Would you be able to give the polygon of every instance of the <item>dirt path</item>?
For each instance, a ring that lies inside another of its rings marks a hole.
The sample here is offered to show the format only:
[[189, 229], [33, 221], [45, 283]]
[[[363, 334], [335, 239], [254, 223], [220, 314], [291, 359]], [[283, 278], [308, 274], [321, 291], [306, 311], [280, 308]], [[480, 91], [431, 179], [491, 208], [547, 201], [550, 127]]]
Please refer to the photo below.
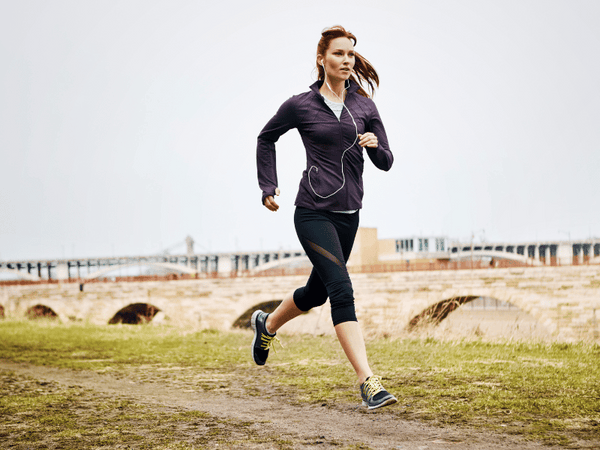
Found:
[[447, 427], [441, 428], [414, 421], [405, 421], [386, 413], [384, 409], [374, 412], [367, 412], [362, 408], [352, 406], [328, 407], [290, 404], [283, 399], [262, 399], [258, 397], [227, 395], [208, 392], [191, 392], [167, 382], [138, 383], [131, 380], [88, 371], [78, 371], [0, 361], [0, 368], [41, 381], [55, 382], [68, 386], [78, 386], [111, 396], [130, 399], [149, 406], [168, 406], [182, 409], [202, 411], [219, 418], [251, 422], [263, 433], [291, 440], [294, 449], [319, 449], [340, 448], [339, 443], [358, 445], [364, 445], [356, 448], [418, 450], [465, 449], [491, 450], [500, 449], [541, 449], [546, 447], [540, 444], [525, 441], [513, 436], [495, 434], [491, 432]]

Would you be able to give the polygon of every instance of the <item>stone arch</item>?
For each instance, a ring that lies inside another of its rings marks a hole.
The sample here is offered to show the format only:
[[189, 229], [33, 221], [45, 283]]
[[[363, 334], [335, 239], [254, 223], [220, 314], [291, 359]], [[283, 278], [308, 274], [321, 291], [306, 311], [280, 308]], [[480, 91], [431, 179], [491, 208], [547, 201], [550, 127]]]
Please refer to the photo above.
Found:
[[155, 306], [147, 303], [132, 303], [121, 309], [109, 320], [108, 324], [144, 324], [150, 322], [155, 316], [161, 310]]
[[473, 300], [481, 296], [468, 295], [470, 296], [462, 296], [446, 299], [432, 305], [424, 310], [419, 314], [412, 318], [409, 322], [407, 329], [411, 331], [419, 327], [427, 325], [436, 325], [446, 318], [449, 314], [460, 306]]
[[[406, 327], [406, 331], [426, 330], [428, 326], [437, 327], [445, 320], [449, 321], [445, 332], [456, 333], [473, 333], [478, 336], [489, 336], [527, 339], [532, 338], [549, 338], [554, 330], [542, 314], [535, 314], [521, 298], [512, 296], [480, 295], [454, 296], [435, 303], [426, 308], [412, 318]], [[471, 310], [462, 310], [462, 315], [447, 317], [461, 306], [479, 299], [483, 301], [483, 305]], [[459, 324], [459, 328], [454, 328]]]
[[59, 318], [57, 313], [49, 307], [41, 304], [37, 304], [27, 309], [26, 314], [27, 318], [34, 320], [43, 318], [50, 319], [57, 319]]
[[252, 307], [247, 310], [233, 323], [232, 327], [235, 328], [247, 329], [251, 328], [251, 317], [254, 311], [260, 309], [265, 312], [269, 313], [273, 312], [282, 301], [283, 300], [270, 300], [272, 301], [263, 302], [256, 305]]

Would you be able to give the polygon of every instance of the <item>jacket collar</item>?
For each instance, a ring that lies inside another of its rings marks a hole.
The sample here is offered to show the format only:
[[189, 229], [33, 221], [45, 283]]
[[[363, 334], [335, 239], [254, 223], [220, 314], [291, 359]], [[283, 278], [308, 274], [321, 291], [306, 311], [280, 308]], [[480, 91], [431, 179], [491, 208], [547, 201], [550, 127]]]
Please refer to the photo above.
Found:
[[[325, 82], [322, 80], [318, 80], [310, 86], [310, 89], [314, 92], [320, 96], [321, 96], [321, 94], [319, 90], [323, 84]], [[355, 81], [350, 79], [349, 82], [349, 86], [347, 91], [347, 95], [354, 93], [358, 90], [358, 85]]]

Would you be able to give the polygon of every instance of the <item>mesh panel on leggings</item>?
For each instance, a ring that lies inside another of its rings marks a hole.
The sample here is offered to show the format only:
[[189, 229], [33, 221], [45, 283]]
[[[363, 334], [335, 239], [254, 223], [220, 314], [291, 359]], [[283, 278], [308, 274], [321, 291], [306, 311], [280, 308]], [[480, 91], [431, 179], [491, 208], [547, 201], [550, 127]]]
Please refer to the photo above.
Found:
[[307, 242], [313, 250], [330, 260], [340, 267], [343, 267], [343, 263], [339, 261], [339, 259], [334, 255], [320, 246], [314, 243], [307, 239], [306, 240]]

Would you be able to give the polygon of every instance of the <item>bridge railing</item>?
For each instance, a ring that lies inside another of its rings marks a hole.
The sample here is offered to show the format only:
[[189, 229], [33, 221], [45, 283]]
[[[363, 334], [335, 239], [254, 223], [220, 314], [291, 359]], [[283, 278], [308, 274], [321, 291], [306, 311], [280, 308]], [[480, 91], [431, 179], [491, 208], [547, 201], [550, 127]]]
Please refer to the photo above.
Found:
[[[224, 273], [216, 272], [204, 272], [193, 274], [143, 275], [137, 276], [115, 276], [93, 279], [74, 278], [62, 280], [49, 279], [37, 280], [6, 280], [0, 281], [0, 286], [50, 284], [79, 284], [80, 291], [84, 289], [84, 285], [88, 284], [112, 282], [117, 283], [127, 282], [166, 281], [223, 278], [242, 278], [309, 275], [311, 267], [297, 267], [295, 268], [273, 268], [258, 272], [248, 270]], [[372, 265], [348, 266], [349, 273], [378, 273], [416, 271], [456, 270], [471, 270], [497, 268], [532, 267], [529, 263], [509, 260], [474, 261], [406, 261], [391, 263], [384, 263]], [[579, 261], [574, 259], [572, 265], [593, 264], [590, 260]], [[558, 266], [556, 258], [552, 258], [546, 266]]]

